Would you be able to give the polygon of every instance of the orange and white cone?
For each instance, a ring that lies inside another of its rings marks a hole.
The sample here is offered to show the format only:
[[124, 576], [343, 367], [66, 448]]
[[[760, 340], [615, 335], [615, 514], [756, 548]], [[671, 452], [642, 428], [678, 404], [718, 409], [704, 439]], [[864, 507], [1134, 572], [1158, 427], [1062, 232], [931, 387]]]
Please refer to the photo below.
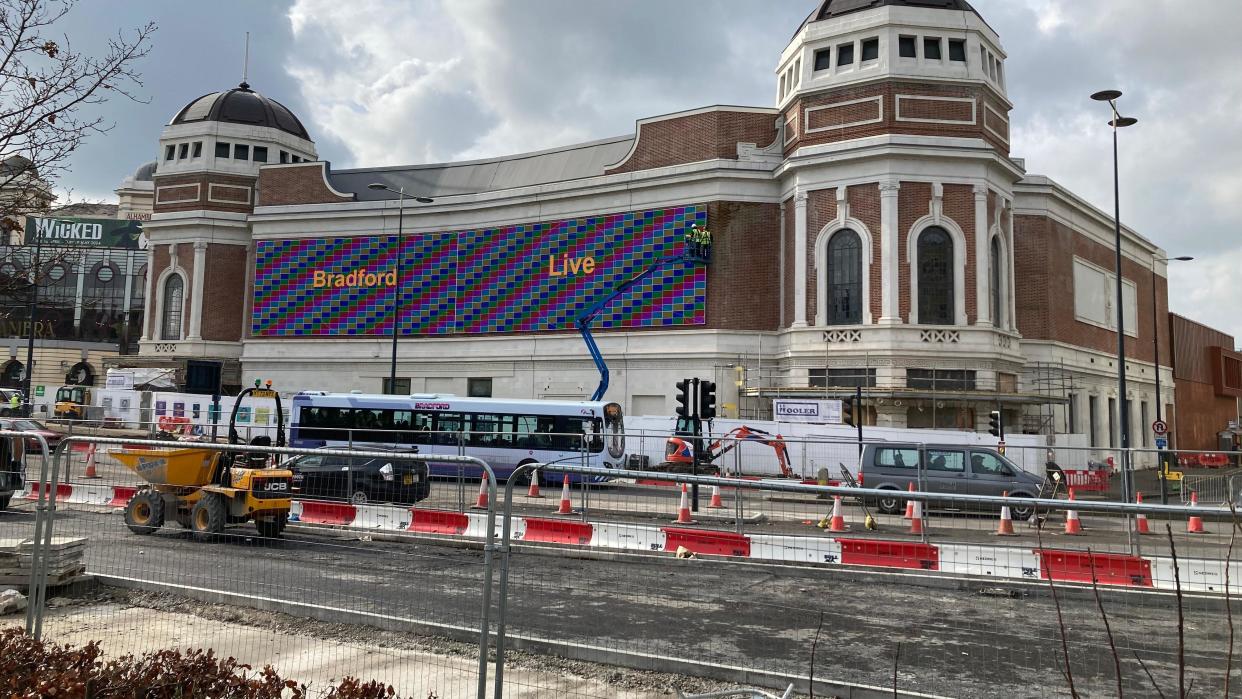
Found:
[[677, 517], [673, 523], [678, 524], [695, 524], [696, 522], [691, 518], [688, 493], [687, 485], [683, 483], [681, 489], [681, 494]]
[[844, 532], [848, 531], [848, 526], [846, 525], [842, 511], [842, 499], [839, 495], [834, 497], [833, 509], [829, 529], [832, 532]]
[[99, 478], [96, 468], [96, 445], [92, 443], [88, 445], [86, 460], [86, 464], [84, 478], [95, 479]]
[[566, 473], [563, 478], [562, 491], [560, 504], [556, 514], [564, 515], [573, 514], [572, 506], [570, 498], [570, 492], [569, 477]]
[[[915, 508], [915, 501], [912, 499], [907, 499], [905, 512], [903, 518], [908, 520], [914, 518]], [[915, 487], [913, 482], [908, 482], [908, 492], [915, 492]]]
[[528, 498], [543, 498], [539, 487], [540, 481], [540, 477], [538, 469], [535, 469], [530, 476], [530, 484], [527, 495]]
[[922, 535], [923, 531], [923, 521], [922, 502], [918, 500], [913, 501], [913, 513], [910, 522], [910, 527], [909, 534]]
[[[994, 535], [1001, 536], [1016, 536], [1013, 526], [1012, 516], [1010, 508], [1007, 504], [1001, 506], [998, 528]], [[1008, 497], [1007, 491], [1004, 491], [1002, 497]]]
[[[1152, 534], [1149, 527], [1149, 523], [1145, 514], [1140, 511], [1136, 516], [1136, 530], [1139, 535], [1147, 535]], [[1143, 503], [1143, 497], [1141, 492], [1136, 492], [1136, 503], [1140, 505]]]
[[486, 472], [484, 472], [481, 480], [480, 487], [476, 502], [472, 507], [472, 509], [488, 509], [489, 503], [488, 488], [488, 476]]
[[[1077, 511], [1073, 509], [1069, 509], [1066, 514], [1065, 535], [1082, 535], [1082, 528]], [[1070, 488], [1068, 497], [1070, 502], [1074, 502], [1074, 490]]]
[[[1192, 515], [1188, 518], [1187, 533], [1205, 533], [1203, 522], [1201, 516]], [[1191, 498], [1190, 507], [1198, 507], [1197, 491], [1191, 491]]]
[[720, 509], [724, 508], [719, 487], [720, 486], [713, 486], [712, 489], [711, 499], [708, 508], [713, 509]]

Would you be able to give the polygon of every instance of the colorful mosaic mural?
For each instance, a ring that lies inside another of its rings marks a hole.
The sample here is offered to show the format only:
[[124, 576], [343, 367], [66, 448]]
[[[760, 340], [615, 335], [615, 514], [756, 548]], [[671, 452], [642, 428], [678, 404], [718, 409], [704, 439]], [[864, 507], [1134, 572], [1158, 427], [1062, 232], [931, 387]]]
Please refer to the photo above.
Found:
[[[395, 271], [396, 235], [380, 235], [268, 241], [257, 243], [252, 333], [261, 337], [340, 336], [390, 335], [394, 286], [402, 290], [401, 335], [479, 334], [573, 329], [575, 319], [591, 303], [660, 258], [680, 253], [685, 230], [694, 223], [706, 226], [706, 208], [696, 205], [455, 232], [408, 234], [402, 247], [402, 279], [397, 283]], [[706, 273], [702, 266], [674, 265], [660, 271], [612, 303], [595, 323], [595, 328], [640, 328], [704, 324], [705, 319]]]

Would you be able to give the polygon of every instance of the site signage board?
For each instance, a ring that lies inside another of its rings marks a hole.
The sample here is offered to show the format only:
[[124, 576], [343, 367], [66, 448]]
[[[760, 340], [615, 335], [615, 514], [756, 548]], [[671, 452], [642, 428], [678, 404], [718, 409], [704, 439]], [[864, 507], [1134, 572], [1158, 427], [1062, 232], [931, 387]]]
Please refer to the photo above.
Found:
[[773, 399], [774, 420], [781, 422], [794, 422], [824, 424], [841, 424], [842, 420], [841, 410], [842, 400], [796, 399]]

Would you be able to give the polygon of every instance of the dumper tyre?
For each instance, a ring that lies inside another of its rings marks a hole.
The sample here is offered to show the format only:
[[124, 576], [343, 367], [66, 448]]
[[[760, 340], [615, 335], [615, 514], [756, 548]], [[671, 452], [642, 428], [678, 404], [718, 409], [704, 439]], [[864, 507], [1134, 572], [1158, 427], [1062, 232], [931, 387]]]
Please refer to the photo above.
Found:
[[261, 536], [265, 538], [280, 538], [287, 524], [287, 513], [282, 513], [277, 516], [269, 518], [257, 518], [255, 521], [255, 526]]
[[206, 493], [197, 502], [191, 512], [191, 530], [196, 540], [203, 541], [208, 541], [223, 532], [227, 521], [227, 507], [224, 498], [216, 493]]
[[163, 526], [165, 517], [165, 504], [162, 497], [156, 492], [147, 490], [136, 493], [127, 505], [124, 514], [125, 522], [128, 528], [135, 534], [144, 535], [152, 534]]

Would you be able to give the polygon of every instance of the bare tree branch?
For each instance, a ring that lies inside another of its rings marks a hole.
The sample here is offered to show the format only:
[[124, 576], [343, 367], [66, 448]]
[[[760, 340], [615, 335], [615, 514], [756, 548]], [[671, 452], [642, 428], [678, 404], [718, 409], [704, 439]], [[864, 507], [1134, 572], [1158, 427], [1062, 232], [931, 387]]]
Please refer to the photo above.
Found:
[[1187, 696], [1185, 682], [1184, 634], [1185, 629], [1183, 603], [1179, 566], [1172, 529], [1170, 524], [1166, 522], [1166, 529], [1169, 542], [1174, 575], [1178, 617], [1178, 699], [1183, 699]]
[[1124, 695], [1122, 683], [1122, 676], [1120, 660], [1110, 625], [1099, 591], [1093, 554], [1089, 547], [1087, 552], [1090, 568], [1092, 588], [1097, 606], [1102, 618], [1115, 667], [1115, 673], [1117, 684], [1118, 699], [1123, 699]]

